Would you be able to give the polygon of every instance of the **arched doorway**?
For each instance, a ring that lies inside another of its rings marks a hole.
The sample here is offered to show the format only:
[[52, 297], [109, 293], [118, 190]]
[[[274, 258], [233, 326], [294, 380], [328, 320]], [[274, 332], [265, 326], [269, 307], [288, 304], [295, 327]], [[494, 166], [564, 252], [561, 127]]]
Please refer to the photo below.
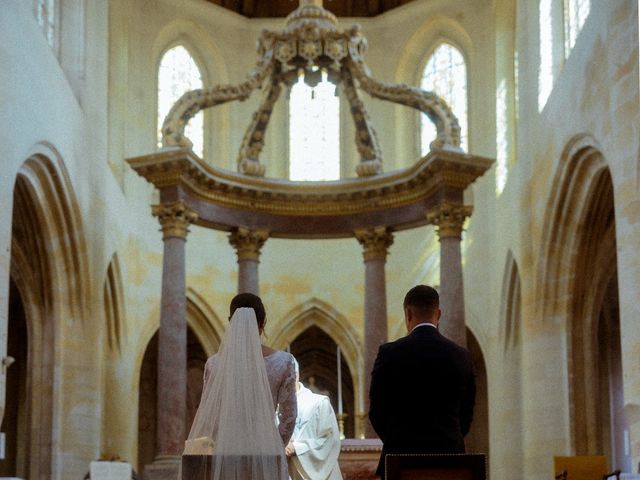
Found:
[[467, 347], [471, 354], [475, 372], [476, 392], [476, 396], [473, 420], [470, 431], [465, 438], [465, 445], [468, 453], [484, 453], [489, 455], [489, 429], [488, 406], [488, 391], [486, 366], [483, 353], [477, 340], [471, 331], [467, 328]]
[[[297, 360], [300, 367], [300, 379], [302, 383], [316, 393], [328, 395], [335, 412], [338, 413], [337, 344], [325, 331], [316, 326], [310, 326], [293, 341], [290, 346], [290, 352]], [[343, 411], [346, 415], [344, 433], [347, 438], [354, 438], [355, 432], [355, 413], [353, 377], [344, 356], [341, 356], [342, 396]]]
[[6, 435], [5, 459], [0, 461], [0, 477], [14, 477], [29, 478], [29, 415], [30, 415], [27, 389], [28, 335], [25, 310], [22, 298], [16, 284], [11, 279], [9, 297], [7, 355], [13, 358], [14, 362], [7, 372], [6, 381], [6, 393], [5, 412], [1, 431]]
[[587, 135], [577, 135], [568, 145], [563, 154], [558, 172], [554, 180], [549, 208], [550, 217], [546, 220], [542, 256], [546, 261], [541, 263], [540, 287], [544, 294], [543, 318], [558, 325], [566, 325], [568, 351], [568, 375], [571, 448], [569, 453], [579, 455], [606, 455], [612, 468], [631, 471], [631, 460], [624, 447], [628, 426], [623, 407], [624, 400], [621, 359], [615, 210], [613, 182], [609, 168], [594, 139]]
[[[144, 355], [140, 372], [139, 391], [138, 436], [138, 472], [143, 472], [144, 467], [154, 461], [156, 450], [157, 384], [158, 334], [156, 332], [149, 342]], [[203, 374], [207, 356], [201, 343], [191, 328], [189, 326], [187, 333], [187, 432], [190, 427], [198, 407], [203, 385]]]
[[629, 430], [624, 410], [618, 288], [614, 196], [613, 185], [609, 170], [605, 168], [592, 179], [582, 216], [581, 229], [577, 231], [574, 261], [575, 277], [571, 294], [570, 314], [572, 382], [572, 417], [576, 454], [599, 454], [607, 456], [612, 467], [631, 472], [631, 458], [625, 450], [625, 436]]

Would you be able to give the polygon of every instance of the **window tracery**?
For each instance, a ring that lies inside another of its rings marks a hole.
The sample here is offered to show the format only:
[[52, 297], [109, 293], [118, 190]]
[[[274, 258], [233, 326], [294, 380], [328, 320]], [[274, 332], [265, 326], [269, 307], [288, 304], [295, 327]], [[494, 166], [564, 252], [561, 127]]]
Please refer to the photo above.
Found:
[[[467, 107], [467, 72], [465, 60], [461, 52], [455, 47], [448, 43], [442, 43], [433, 53], [429, 59], [423, 72], [421, 83], [421, 89], [428, 91], [433, 91], [446, 101], [458, 119], [461, 129], [461, 148], [466, 151], [468, 138], [467, 133], [468, 128]], [[421, 114], [421, 154], [424, 155], [429, 152], [429, 145], [436, 137], [436, 129], [434, 124], [426, 115]]]
[[576, 42], [577, 37], [581, 30], [590, 12], [591, 4], [591, 0], [565, 0], [564, 10], [565, 30], [565, 55], [567, 58], [569, 54]]
[[291, 89], [289, 103], [289, 179], [296, 181], [309, 181], [338, 180], [340, 176], [340, 110], [339, 99], [335, 93], [335, 86], [327, 80], [326, 74], [322, 73], [322, 80], [314, 87], [307, 85], [302, 75]]
[[[188, 91], [201, 88], [203, 86], [201, 73], [196, 63], [185, 47], [179, 45], [170, 49], [163, 55], [158, 72], [158, 147], [162, 146], [162, 137], [161, 130], [164, 119], [173, 105], [182, 95]], [[202, 111], [193, 117], [185, 129], [185, 134], [193, 144], [193, 152], [202, 158], [203, 154], [204, 133], [203, 114]]]
[[34, 7], [34, 11], [36, 19], [45, 36], [46, 40], [50, 47], [55, 48], [56, 41], [56, 24], [57, 0], [35, 0]]

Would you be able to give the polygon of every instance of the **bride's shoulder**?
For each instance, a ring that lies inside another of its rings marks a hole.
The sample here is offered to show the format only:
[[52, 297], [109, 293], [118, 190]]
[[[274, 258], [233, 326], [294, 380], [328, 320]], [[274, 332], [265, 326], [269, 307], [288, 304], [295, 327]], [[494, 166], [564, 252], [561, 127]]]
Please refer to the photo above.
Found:
[[275, 363], [284, 365], [293, 364], [293, 356], [289, 353], [284, 351], [269, 349], [271, 350], [267, 356], [265, 356], [265, 359]]

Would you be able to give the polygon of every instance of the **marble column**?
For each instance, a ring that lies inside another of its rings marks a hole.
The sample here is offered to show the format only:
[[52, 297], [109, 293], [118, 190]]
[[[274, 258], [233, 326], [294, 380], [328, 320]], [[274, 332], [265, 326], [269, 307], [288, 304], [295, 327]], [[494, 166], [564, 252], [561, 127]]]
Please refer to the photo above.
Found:
[[158, 337], [157, 419], [156, 456], [153, 463], [145, 468], [144, 480], [155, 479], [176, 478], [179, 461], [186, 436], [187, 352], [185, 246], [189, 224], [197, 219], [197, 214], [180, 201], [153, 206], [153, 215], [157, 216], [162, 228], [164, 245], [160, 321]]
[[427, 212], [427, 218], [429, 222], [437, 227], [440, 243], [440, 305], [442, 312], [442, 317], [440, 323], [440, 332], [445, 336], [460, 345], [466, 348], [466, 335], [463, 280], [461, 249], [461, 238], [464, 220], [472, 214], [472, 207], [444, 201], [437, 206]]
[[[372, 229], [355, 230], [356, 237], [363, 247], [363, 252], [365, 267], [365, 284], [364, 317], [365, 343], [364, 364], [364, 413], [368, 412], [369, 406], [369, 394], [372, 370], [379, 346], [388, 340], [385, 265], [388, 249], [393, 242], [393, 235], [387, 227], [377, 227]], [[375, 439], [376, 435], [367, 417], [365, 427], [365, 437]]]
[[229, 241], [236, 250], [238, 259], [238, 293], [252, 293], [259, 296], [259, 277], [258, 268], [261, 249], [269, 236], [269, 232], [264, 229], [251, 229], [244, 227], [236, 227], [230, 232]]

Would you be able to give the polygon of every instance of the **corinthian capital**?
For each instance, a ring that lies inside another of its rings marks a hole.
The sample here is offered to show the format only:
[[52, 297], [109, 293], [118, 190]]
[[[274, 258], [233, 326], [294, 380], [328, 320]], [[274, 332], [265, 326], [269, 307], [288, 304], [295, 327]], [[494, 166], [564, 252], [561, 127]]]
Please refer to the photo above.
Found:
[[385, 260], [388, 253], [388, 248], [393, 244], [393, 236], [390, 229], [384, 226], [381, 226], [369, 229], [358, 229], [354, 231], [354, 233], [357, 239], [364, 248], [363, 255], [365, 261], [377, 259]]
[[426, 215], [428, 222], [438, 227], [438, 233], [440, 238], [451, 237], [456, 237], [460, 238], [463, 229], [463, 225], [466, 217], [470, 216], [473, 210], [473, 206], [467, 206], [444, 201], [437, 206], [429, 210]]
[[188, 231], [188, 226], [197, 220], [198, 216], [196, 212], [188, 207], [182, 200], [161, 204], [152, 206], [152, 214], [157, 217], [161, 225], [161, 229], [164, 239], [172, 237], [182, 238], [186, 238]]
[[230, 244], [236, 249], [238, 257], [238, 261], [243, 260], [258, 260], [259, 258], [261, 249], [268, 238], [269, 234], [268, 230], [264, 229], [250, 229], [246, 227], [236, 227], [231, 232], [229, 239]]

